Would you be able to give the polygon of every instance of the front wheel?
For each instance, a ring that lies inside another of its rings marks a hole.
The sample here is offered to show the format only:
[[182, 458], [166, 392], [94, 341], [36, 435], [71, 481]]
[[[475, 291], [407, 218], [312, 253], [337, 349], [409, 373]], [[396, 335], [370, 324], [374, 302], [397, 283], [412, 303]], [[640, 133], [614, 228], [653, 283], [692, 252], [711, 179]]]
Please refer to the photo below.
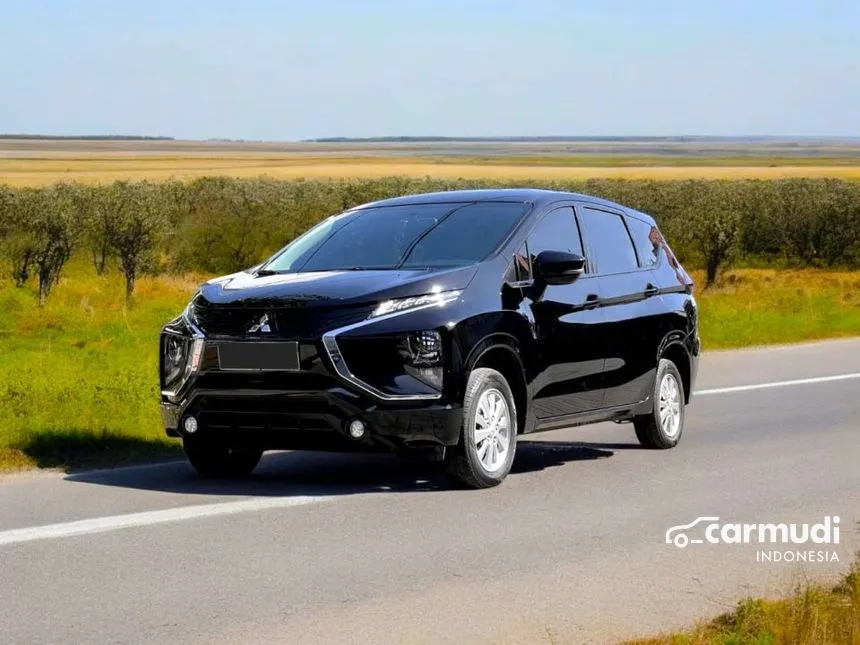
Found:
[[637, 437], [643, 447], [654, 449], [666, 449], [674, 447], [679, 442], [683, 432], [685, 417], [685, 401], [682, 378], [675, 364], [668, 359], [661, 359], [657, 370], [652, 398], [654, 404], [652, 412], [634, 418], [634, 425]]
[[510, 471], [516, 451], [517, 427], [515, 403], [510, 387], [502, 374], [490, 368], [479, 368], [472, 371], [467, 384], [464, 402], [464, 416], [460, 442], [448, 464], [449, 474], [470, 488], [486, 488], [498, 485]]
[[183, 443], [183, 448], [188, 460], [193, 467], [201, 476], [209, 478], [222, 477], [240, 477], [249, 475], [259, 463], [263, 451], [255, 448], [240, 448], [232, 447], [222, 442], [211, 439], [193, 438], [184, 438]]

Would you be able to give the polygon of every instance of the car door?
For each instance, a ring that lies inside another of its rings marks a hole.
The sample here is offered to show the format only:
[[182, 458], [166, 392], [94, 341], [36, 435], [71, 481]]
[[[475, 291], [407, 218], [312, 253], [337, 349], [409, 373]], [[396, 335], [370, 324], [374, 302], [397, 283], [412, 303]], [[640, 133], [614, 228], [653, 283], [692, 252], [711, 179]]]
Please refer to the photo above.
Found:
[[576, 414], [600, 408], [603, 403], [603, 373], [604, 362], [599, 331], [601, 313], [598, 307], [599, 295], [597, 278], [588, 270], [567, 285], [546, 285], [533, 278], [532, 269], [536, 256], [543, 251], [562, 251], [584, 255], [580, 232], [572, 205], [553, 209], [540, 219], [517, 254], [516, 263], [520, 268], [520, 277], [526, 277], [521, 309], [531, 321], [537, 348], [535, 376], [533, 382], [533, 405], [536, 417], [542, 420]]
[[605, 361], [604, 372], [605, 392], [604, 407], [608, 408], [628, 405], [647, 399], [654, 376], [660, 319], [659, 297], [655, 278], [646, 258], [640, 263], [625, 217], [621, 212], [599, 206], [579, 204], [576, 208], [586, 245], [599, 277], [601, 297], [602, 324]]

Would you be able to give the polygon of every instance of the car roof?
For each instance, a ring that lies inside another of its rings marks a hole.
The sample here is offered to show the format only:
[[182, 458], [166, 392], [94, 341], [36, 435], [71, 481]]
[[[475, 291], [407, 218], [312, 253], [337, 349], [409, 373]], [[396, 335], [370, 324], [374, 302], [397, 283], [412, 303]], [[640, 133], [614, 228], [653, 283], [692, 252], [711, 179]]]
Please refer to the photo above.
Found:
[[457, 190], [408, 195], [376, 201], [358, 206], [357, 208], [377, 207], [420, 204], [470, 202], [517, 202], [530, 203], [537, 207], [544, 206], [561, 200], [573, 200], [612, 207], [651, 224], [655, 221], [648, 215], [604, 199], [580, 193], [530, 188], [496, 188], [492, 189]]

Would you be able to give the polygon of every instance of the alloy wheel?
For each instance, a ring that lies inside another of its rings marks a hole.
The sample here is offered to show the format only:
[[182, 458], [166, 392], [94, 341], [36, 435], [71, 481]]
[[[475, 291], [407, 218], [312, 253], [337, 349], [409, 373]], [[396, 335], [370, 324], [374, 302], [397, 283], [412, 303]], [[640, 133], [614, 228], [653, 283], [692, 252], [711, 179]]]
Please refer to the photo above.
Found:
[[509, 406], [503, 394], [495, 388], [489, 388], [482, 393], [478, 401], [473, 433], [475, 446], [478, 458], [483, 468], [490, 473], [497, 471], [504, 465], [510, 447], [511, 429], [511, 420]]
[[674, 375], [670, 373], [665, 373], [661, 381], [659, 399], [659, 416], [661, 428], [663, 432], [668, 438], [672, 438], [676, 436], [680, 430], [681, 424], [681, 391], [677, 380]]

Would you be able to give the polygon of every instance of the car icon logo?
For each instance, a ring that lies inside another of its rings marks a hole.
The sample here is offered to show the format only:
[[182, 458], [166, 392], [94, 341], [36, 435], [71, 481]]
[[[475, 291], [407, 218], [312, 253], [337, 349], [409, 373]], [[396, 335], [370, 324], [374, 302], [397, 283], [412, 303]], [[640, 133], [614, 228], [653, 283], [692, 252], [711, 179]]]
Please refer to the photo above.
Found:
[[267, 313], [261, 316], [257, 322], [250, 325], [247, 331], [248, 334], [263, 333], [271, 333], [272, 330], [270, 324], [269, 318], [269, 314]]
[[673, 544], [678, 548], [684, 548], [690, 544], [699, 544], [703, 543], [703, 539], [699, 538], [691, 538], [687, 533], [687, 531], [704, 522], [714, 522], [719, 521], [719, 517], [703, 517], [698, 518], [691, 523], [670, 527], [666, 532], [664, 541], [668, 544]]

